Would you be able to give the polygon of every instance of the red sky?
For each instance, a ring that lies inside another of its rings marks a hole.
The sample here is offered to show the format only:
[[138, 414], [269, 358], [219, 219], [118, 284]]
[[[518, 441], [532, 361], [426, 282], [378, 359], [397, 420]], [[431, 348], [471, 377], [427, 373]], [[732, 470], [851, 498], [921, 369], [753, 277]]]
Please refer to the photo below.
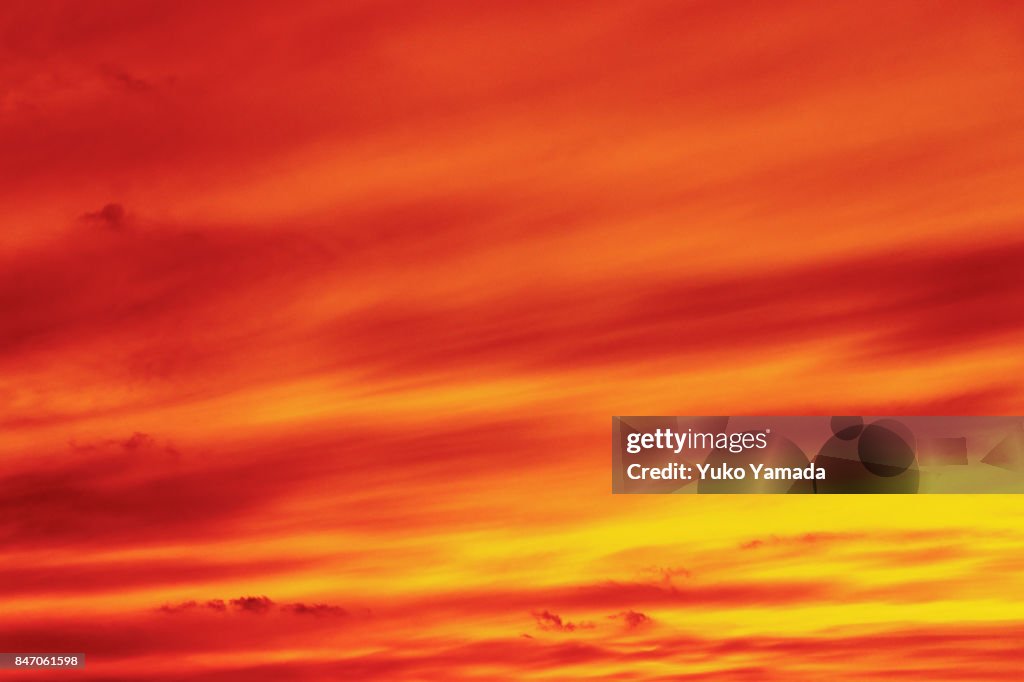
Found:
[[1021, 412], [1024, 327], [1024, 11], [1017, 2], [775, 3], [33, 2], [4, 3], [0, 25], [0, 651], [85, 651], [89, 666], [60, 676], [78, 680], [659, 681], [670, 680], [1016, 680], [1024, 622], [1024, 508], [1014, 496], [830, 498], [610, 496], [611, 414], [1012, 414]]

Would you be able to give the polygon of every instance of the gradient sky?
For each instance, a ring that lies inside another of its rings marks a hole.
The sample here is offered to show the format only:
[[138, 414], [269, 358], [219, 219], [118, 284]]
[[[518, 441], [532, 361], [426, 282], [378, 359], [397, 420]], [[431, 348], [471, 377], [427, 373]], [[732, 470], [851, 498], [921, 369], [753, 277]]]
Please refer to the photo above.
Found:
[[355, 680], [389, 682], [876, 680], [1016, 680], [1024, 661], [1024, 502], [1013, 496], [862, 498], [611, 496], [609, 485], [611, 414], [1020, 414], [1024, 389], [1024, 5], [1013, 2], [554, 2], [14, 2], [0, 7], [0, 650], [86, 652], [88, 667], [53, 680]]

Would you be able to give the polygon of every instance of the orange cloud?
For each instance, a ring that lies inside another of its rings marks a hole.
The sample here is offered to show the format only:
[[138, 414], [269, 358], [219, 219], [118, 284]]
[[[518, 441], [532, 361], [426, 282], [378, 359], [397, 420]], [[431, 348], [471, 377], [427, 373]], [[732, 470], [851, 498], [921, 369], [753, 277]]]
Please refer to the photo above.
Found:
[[1022, 257], [1024, 13], [1015, 3], [555, 3], [298, 2], [285, 13], [276, 2], [43, 2], [0, 8], [0, 558], [0, 638], [6, 650], [86, 652], [83, 680], [633, 680], [1011, 680], [1021, 667], [1020, 505], [1002, 496], [890, 499], [610, 495], [607, 418], [613, 414], [1011, 414], [1021, 405]]

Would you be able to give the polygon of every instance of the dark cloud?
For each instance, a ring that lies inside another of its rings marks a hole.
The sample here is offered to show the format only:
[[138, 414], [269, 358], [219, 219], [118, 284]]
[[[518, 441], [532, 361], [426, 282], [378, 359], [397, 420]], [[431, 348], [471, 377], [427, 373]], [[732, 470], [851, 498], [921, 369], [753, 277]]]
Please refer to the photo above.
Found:
[[349, 614], [344, 608], [335, 605], [320, 603], [306, 604], [299, 602], [298, 603], [286, 604], [281, 606], [282, 610], [299, 615], [309, 615], [321, 617], [331, 616], [336, 617], [345, 616]]
[[610, 618], [621, 620], [628, 630], [636, 629], [648, 625], [653, 622], [652, 618], [641, 612], [631, 610], [627, 610], [615, 615]]
[[265, 613], [275, 606], [274, 602], [266, 596], [246, 596], [230, 600], [229, 604], [236, 609], [246, 612], [257, 613]]
[[100, 68], [100, 73], [111, 83], [121, 89], [130, 92], [144, 92], [152, 90], [154, 86], [150, 81], [138, 77], [124, 70], [111, 65], [105, 65]]
[[160, 606], [158, 610], [161, 612], [171, 614], [185, 612], [197, 608], [198, 606], [197, 602], [193, 600], [188, 601], [175, 604], [167, 604]]
[[107, 228], [113, 230], [122, 230], [126, 225], [126, 213], [124, 208], [121, 204], [113, 203], [104, 205], [100, 210], [92, 212], [88, 212], [82, 215], [82, 219]]
[[177, 614], [199, 609], [222, 613], [230, 611], [241, 613], [258, 614], [262, 615], [275, 612], [300, 616], [329, 617], [341, 617], [349, 615], [348, 611], [340, 606], [326, 603], [306, 603], [302, 602], [286, 603], [278, 603], [266, 596], [244, 596], [227, 600], [215, 599], [202, 602], [191, 600], [174, 604], [164, 604], [157, 611], [170, 614]]
[[70, 441], [69, 446], [75, 453], [86, 454], [101, 454], [119, 450], [128, 453], [153, 459], [159, 459], [167, 457], [176, 458], [180, 456], [180, 452], [168, 441], [161, 442], [155, 437], [149, 434], [141, 432], [135, 432], [129, 437], [122, 439], [110, 439], [99, 441]]
[[534, 618], [539, 629], [543, 630], [565, 632], [572, 632], [578, 629], [591, 629], [595, 627], [593, 623], [587, 622], [580, 622], [576, 623], [564, 620], [557, 614], [544, 610], [532, 612]]

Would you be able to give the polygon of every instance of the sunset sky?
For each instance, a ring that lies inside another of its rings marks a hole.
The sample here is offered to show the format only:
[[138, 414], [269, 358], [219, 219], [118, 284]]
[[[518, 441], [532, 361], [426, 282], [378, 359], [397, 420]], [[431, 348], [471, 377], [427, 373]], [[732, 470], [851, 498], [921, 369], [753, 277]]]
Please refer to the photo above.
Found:
[[610, 474], [612, 414], [1021, 414], [1024, 384], [1024, 3], [994, 2], [58, 2], [13, 0], [0, 9], [0, 652], [85, 652], [84, 671], [0, 672], [1, 679], [371, 682], [1017, 680], [1024, 663], [1024, 498], [1012, 496], [612, 496]]

